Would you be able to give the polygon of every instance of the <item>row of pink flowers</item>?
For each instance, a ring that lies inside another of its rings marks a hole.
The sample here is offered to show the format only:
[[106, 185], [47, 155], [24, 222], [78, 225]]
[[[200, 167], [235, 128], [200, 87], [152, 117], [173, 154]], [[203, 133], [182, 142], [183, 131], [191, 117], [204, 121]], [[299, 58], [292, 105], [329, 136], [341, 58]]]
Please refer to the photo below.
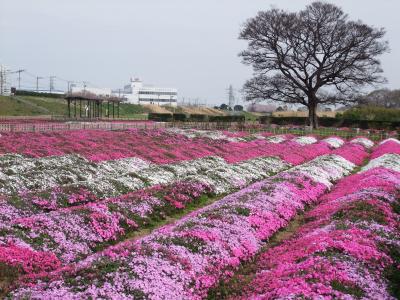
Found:
[[[134, 129], [122, 131], [97, 131], [81, 130], [65, 132], [33, 133], [4, 133], [0, 141], [0, 154], [17, 153], [32, 157], [59, 156], [67, 154], [79, 154], [94, 162], [130, 157], [138, 157], [158, 164], [162, 164], [194, 159], [209, 156], [217, 156], [225, 158], [228, 162], [232, 163], [260, 156], [270, 156], [279, 153], [282, 158], [288, 161], [292, 159], [298, 163], [296, 156], [301, 155], [286, 143], [282, 144], [274, 144], [264, 139], [254, 139], [242, 142], [234, 142], [226, 140], [214, 140], [203, 138], [192, 139], [180, 134], [176, 134], [167, 130], [139, 130]], [[321, 148], [325, 147], [321, 143]]]
[[[245, 284], [242, 299], [280, 299], [299, 298], [350, 299], [357, 298], [380, 299], [395, 299], [390, 294], [389, 281], [384, 277], [385, 272], [398, 272], [400, 261], [394, 255], [400, 246], [400, 237], [398, 230], [400, 223], [400, 215], [394, 212], [394, 207], [399, 205], [400, 181], [400, 173], [383, 168], [378, 168], [343, 179], [337, 186], [333, 192], [324, 197], [322, 203], [304, 216], [309, 221], [298, 230], [297, 235], [279, 246], [268, 249], [257, 261], [257, 274], [250, 284]], [[239, 299], [236, 294], [232, 299]]]
[[[305, 215], [306, 224], [300, 227], [294, 236], [280, 245], [268, 249], [256, 260], [257, 268], [256, 273], [250, 284], [243, 276], [237, 275], [230, 297], [234, 299], [290, 299], [297, 298], [350, 299], [357, 298], [380, 299], [395, 299], [391, 293], [398, 293], [398, 284], [400, 237], [398, 230], [400, 226], [399, 204], [400, 188], [400, 173], [391, 169], [391, 165], [383, 161], [381, 166], [343, 179], [332, 191], [321, 199], [321, 203]], [[372, 157], [376, 158], [388, 154], [398, 153], [399, 140], [389, 140], [383, 142], [373, 150]]]
[[[5, 252], [18, 249], [22, 254], [26, 249], [26, 253], [47, 253], [49, 257], [60, 259], [64, 263], [68, 263], [84, 257], [131, 232], [145, 227], [174, 214], [186, 206], [212, 194], [212, 189], [205, 184], [193, 182], [177, 182], [169, 186], [159, 186], [127, 194], [120, 197], [103, 200], [84, 199], [90, 203], [43, 213], [36, 209], [36, 213], [9, 206], [1, 205], [0, 245], [0, 262], [7, 263], [14, 265], [20, 262], [18, 258], [11, 255], [1, 256]], [[81, 201], [78, 196], [72, 195], [74, 200]], [[26, 257], [23, 263], [28, 263], [31, 261]], [[32, 256], [32, 265], [37, 257]]]

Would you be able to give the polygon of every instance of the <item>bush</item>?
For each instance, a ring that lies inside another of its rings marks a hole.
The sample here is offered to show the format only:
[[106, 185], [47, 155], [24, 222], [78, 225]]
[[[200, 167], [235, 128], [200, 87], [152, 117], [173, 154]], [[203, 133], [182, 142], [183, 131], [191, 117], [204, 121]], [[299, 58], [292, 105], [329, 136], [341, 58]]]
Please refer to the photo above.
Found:
[[172, 114], [164, 113], [149, 113], [148, 118], [150, 120], [160, 122], [172, 122], [173, 120], [173, 116]]
[[245, 122], [245, 116], [243, 115], [229, 115], [227, 116], [209, 116], [209, 121], [212, 122]]
[[173, 116], [173, 121], [176, 121], [185, 122], [187, 118], [186, 114], [180, 113], [174, 113]]
[[45, 93], [40, 93], [32, 91], [30, 91], [16, 90], [16, 91], [15, 95], [26, 96], [46, 97], [49, 98], [64, 98], [65, 95], [63, 94]]
[[[343, 118], [337, 118], [319, 117], [318, 120], [320, 126], [327, 127], [345, 127], [367, 129], [396, 129], [400, 127], [400, 121], [394, 122], [383, 121], [367, 120], [353, 119]], [[279, 117], [261, 116], [260, 119], [261, 124], [291, 125], [299, 126], [303, 126], [307, 125], [308, 118], [304, 117]]]
[[200, 114], [191, 114], [188, 120], [194, 122], [207, 122], [209, 119], [208, 115]]
[[344, 119], [359, 120], [375, 121], [386, 122], [400, 122], [400, 109], [390, 109], [381, 107], [371, 106], [362, 106], [358, 107], [352, 108], [344, 112], [339, 116]]

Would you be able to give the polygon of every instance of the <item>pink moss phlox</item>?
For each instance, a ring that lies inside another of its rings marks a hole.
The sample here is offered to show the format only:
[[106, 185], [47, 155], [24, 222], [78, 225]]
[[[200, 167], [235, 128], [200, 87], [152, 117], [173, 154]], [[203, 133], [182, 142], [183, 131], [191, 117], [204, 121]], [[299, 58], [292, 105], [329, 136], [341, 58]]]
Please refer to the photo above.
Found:
[[374, 159], [379, 157], [385, 154], [391, 153], [392, 154], [400, 154], [400, 143], [398, 142], [392, 141], [391, 140], [384, 142], [385, 143], [378, 145], [375, 149], [374, 147], [373, 152], [371, 155], [371, 159]]
[[13, 244], [6, 245], [0, 245], [0, 262], [8, 265], [22, 270], [26, 274], [31, 274], [41, 272], [46, 272], [54, 270], [60, 267], [61, 263], [58, 259], [53, 253], [45, 252], [41, 252], [33, 251], [27, 248], [20, 247]]

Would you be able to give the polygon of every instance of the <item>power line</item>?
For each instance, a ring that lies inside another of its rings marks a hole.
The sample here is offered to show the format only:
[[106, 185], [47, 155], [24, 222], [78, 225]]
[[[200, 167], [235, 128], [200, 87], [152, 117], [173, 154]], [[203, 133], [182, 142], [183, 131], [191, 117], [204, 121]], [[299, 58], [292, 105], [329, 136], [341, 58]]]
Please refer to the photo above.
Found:
[[25, 70], [25, 73], [29, 76], [33, 78], [36, 78], [37, 76]]
[[[67, 85], [67, 92], [71, 92], [72, 88], [72, 85], [78, 83], [82, 83], [85, 92], [88, 86], [92, 87], [99, 88], [98, 86], [88, 81], [84, 81], [70, 80], [53, 75], [51, 76], [39, 76], [35, 74], [29, 72], [25, 69], [20, 69], [15, 71], [3, 69], [2, 77], [3, 75], [3, 82], [6, 74], [18, 74], [18, 89], [24, 88], [27, 85], [22, 84], [22, 82], [26, 84], [26, 83], [31, 84], [35, 87], [32, 87], [33, 91], [36, 87], [36, 91], [40, 90], [39, 89], [39, 79], [49, 79], [49, 91], [52, 92], [55, 90], [55, 81], [57, 80], [65, 82]], [[33, 79], [25, 78], [22, 80], [21, 73], [24, 73]], [[4, 83], [3, 86], [4, 88]]]

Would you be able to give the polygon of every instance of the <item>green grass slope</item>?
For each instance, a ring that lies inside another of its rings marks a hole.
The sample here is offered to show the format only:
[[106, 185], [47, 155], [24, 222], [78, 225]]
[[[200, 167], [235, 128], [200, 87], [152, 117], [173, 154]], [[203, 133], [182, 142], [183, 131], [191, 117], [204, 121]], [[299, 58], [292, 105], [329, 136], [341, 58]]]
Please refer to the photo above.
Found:
[[[20, 96], [0, 96], [0, 116], [31, 116], [48, 115], [67, 116], [68, 112], [67, 107], [67, 103], [64, 99], [45, 97], [18, 95]], [[120, 109], [120, 118], [138, 118], [143, 119], [150, 110], [140, 105], [129, 104], [121, 104]], [[72, 110], [73, 112], [73, 105]]]

